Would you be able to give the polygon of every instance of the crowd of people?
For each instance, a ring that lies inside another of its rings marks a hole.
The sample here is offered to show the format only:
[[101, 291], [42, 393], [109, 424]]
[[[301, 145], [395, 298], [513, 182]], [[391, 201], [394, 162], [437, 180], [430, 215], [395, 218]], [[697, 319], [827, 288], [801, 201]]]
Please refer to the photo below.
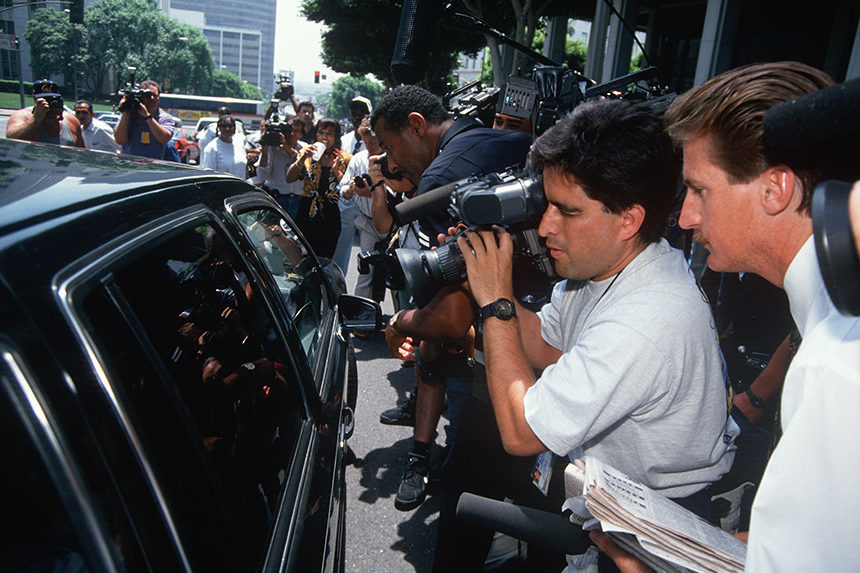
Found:
[[[237, 121], [223, 108], [202, 150], [202, 166], [246, 179], [268, 192], [297, 223], [318, 256], [333, 259], [346, 274], [356, 233], [362, 251], [435, 248], [455, 240], [465, 268], [465, 279], [439, 288], [429, 302], [416, 299], [407, 281], [393, 294], [395, 310], [383, 333], [391, 354], [415, 369], [415, 389], [407, 401], [383, 413], [380, 422], [415, 427], [395, 501], [396, 508], [408, 512], [424, 502], [432, 472], [440, 477], [441, 510], [433, 570], [481, 571], [494, 532], [458, 519], [456, 505], [464, 491], [558, 513], [565, 499], [562, 471], [568, 460], [593, 456], [748, 542], [748, 571], [849, 570], [860, 566], [860, 554], [851, 536], [853, 480], [860, 463], [852, 448], [856, 419], [849, 410], [860, 389], [860, 322], [837, 311], [829, 296], [816, 260], [811, 209], [813, 190], [825, 179], [860, 180], [856, 161], [834, 142], [825, 142], [812, 154], [787, 153], [767, 141], [764, 117], [770, 109], [834, 87], [829, 75], [801, 63], [781, 62], [746, 66], [725, 72], [675, 98], [667, 110], [662, 102], [609, 99], [584, 102], [540, 135], [528, 120], [497, 114], [492, 128], [469, 116], [452, 118], [437, 97], [418, 86], [396, 86], [376, 104], [359, 95], [350, 104], [351, 131], [342, 135], [339, 121], [316, 117], [313, 102], [293, 102], [289, 113], [271, 107], [257, 136], [237, 132]], [[459, 229], [461, 220], [444, 208], [398, 227], [395, 206], [464, 177], [501, 171], [520, 164], [541, 181], [547, 205], [535, 227], [553, 262], [555, 277], [539, 272], [503, 227]], [[45, 80], [34, 85], [34, 105], [11, 116], [6, 136], [162, 158], [174, 122], [158, 105], [158, 85], [141, 83], [151, 94], [123, 114], [113, 134], [92, 117], [92, 105], [82, 100], [71, 114], [54, 105], [59, 87]], [[642, 571], [646, 568], [600, 533], [591, 532], [592, 547], [583, 555], [566, 556], [553, 547], [530, 546], [526, 560], [530, 570]], [[354, 293], [382, 301], [387, 269], [378, 263], [360, 277]], [[693, 274], [687, 237], [706, 250], [708, 272]], [[446, 403], [445, 448], [434, 464], [430, 450]], [[688, 235], [668, 232], [680, 196], [683, 200], [678, 224]]]

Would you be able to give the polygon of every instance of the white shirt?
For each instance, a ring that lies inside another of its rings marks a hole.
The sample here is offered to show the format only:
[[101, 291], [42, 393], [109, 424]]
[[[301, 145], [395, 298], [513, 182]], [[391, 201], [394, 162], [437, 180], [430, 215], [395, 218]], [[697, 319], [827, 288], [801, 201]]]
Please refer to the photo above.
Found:
[[356, 132], [353, 130], [341, 137], [341, 148], [349, 154], [354, 155], [365, 149], [364, 141], [358, 141], [358, 144], [356, 148]]
[[82, 126], [82, 132], [85, 144], [88, 149], [100, 150], [115, 153], [119, 153], [121, 148], [115, 141], [112, 128], [103, 121], [93, 118], [87, 127]]
[[860, 571], [860, 546], [855, 528], [860, 521], [860, 499], [857, 488], [860, 469], [860, 318], [841, 316], [829, 299], [815, 256], [814, 242], [811, 236], [794, 258], [786, 273], [784, 281], [792, 315], [803, 339], [786, 375], [781, 400], [781, 425], [784, 433], [767, 466], [752, 508], [746, 570], [756, 572]]
[[[346, 168], [344, 175], [340, 182], [341, 196], [341, 200], [346, 201], [351, 201], [343, 197], [343, 192], [348, 188], [350, 183], [355, 176], [368, 173], [369, 169], [369, 153], [365, 148], [353, 156]], [[372, 197], [365, 197], [356, 193], [352, 198], [361, 213], [367, 217], [372, 217], [371, 205]]]
[[[257, 173], [252, 182], [256, 184], [264, 184], [267, 188], [276, 190], [280, 195], [303, 195], [304, 180], [300, 178], [296, 181], [291, 183], [286, 183], [286, 172], [290, 165], [295, 161], [296, 155], [290, 154], [279, 147], [271, 146], [266, 146], [262, 152], [267, 153], [268, 162], [267, 166], [262, 166], [262, 156], [257, 169]], [[300, 141], [296, 144], [299, 151], [308, 144]]]
[[600, 281], [562, 281], [553, 290], [551, 302], [540, 311], [542, 339], [564, 353], [555, 364], [549, 365], [523, 398], [526, 422], [541, 442], [558, 455], [576, 457], [586, 454], [594, 456], [669, 497], [683, 497], [699, 491], [728, 471], [735, 455], [731, 444], [739, 431], [728, 416], [727, 393], [719, 347], [711, 313], [681, 253], [663, 240], [646, 248], [615, 277]]
[[234, 141], [228, 143], [219, 138], [208, 143], [202, 154], [201, 167], [231, 174], [244, 179], [246, 174], [246, 168], [247, 158], [243, 145]]

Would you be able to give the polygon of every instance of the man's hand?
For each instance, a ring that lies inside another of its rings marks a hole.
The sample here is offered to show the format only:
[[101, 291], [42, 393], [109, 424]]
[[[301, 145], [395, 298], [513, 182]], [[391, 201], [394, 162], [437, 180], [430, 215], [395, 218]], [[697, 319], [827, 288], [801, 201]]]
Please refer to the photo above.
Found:
[[386, 179], [383, 175], [379, 163], [381, 156], [369, 156], [369, 168], [368, 172], [374, 185], [375, 184], [383, 180], [387, 187], [391, 189], [394, 193], [404, 193], [409, 191], [413, 188], [413, 184], [406, 179], [392, 180]]
[[473, 297], [479, 308], [491, 303], [499, 298], [507, 298], [513, 300], [512, 273], [513, 243], [509, 234], [500, 227], [493, 226], [493, 228], [467, 232], [456, 239], [466, 266], [469, 287]]
[[50, 108], [48, 101], [44, 98], [40, 98], [35, 101], [32, 112], [35, 120], [37, 124], [42, 122], [49, 112]]
[[391, 354], [396, 358], [403, 360], [415, 360], [414, 354], [416, 349], [415, 342], [412, 337], [401, 335], [388, 326], [385, 331], [385, 340]]
[[597, 531], [593, 531], [589, 533], [589, 537], [595, 545], [613, 561], [621, 573], [653, 573], [653, 570], [637, 558], [623, 550], [606, 536], [605, 534]]

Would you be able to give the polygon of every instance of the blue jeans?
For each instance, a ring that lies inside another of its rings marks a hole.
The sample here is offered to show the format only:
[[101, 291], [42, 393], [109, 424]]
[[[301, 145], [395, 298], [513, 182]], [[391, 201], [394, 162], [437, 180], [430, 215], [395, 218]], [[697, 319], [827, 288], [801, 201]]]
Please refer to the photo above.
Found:
[[289, 194], [289, 195], [278, 194], [275, 198], [276, 202], [281, 206], [294, 221], [296, 221], [301, 197], [300, 195]]

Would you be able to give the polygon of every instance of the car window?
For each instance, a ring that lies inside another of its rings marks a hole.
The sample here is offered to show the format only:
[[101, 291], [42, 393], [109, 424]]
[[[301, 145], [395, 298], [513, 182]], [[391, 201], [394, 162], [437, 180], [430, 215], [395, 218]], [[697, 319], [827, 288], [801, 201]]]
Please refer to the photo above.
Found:
[[300, 430], [308, 415], [294, 362], [275, 327], [270, 308], [235, 247], [216, 226], [206, 224], [184, 230], [157, 246], [123, 259], [123, 264], [101, 279], [101, 286], [84, 298], [82, 309], [110, 375], [133, 426], [141, 431], [141, 442], [176, 519], [177, 531], [190, 548], [192, 568], [234, 570], [228, 548], [238, 542], [251, 569], [258, 568], [278, 510], [278, 499], [286, 482]]
[[274, 209], [260, 208], [239, 213], [238, 218], [248, 234], [258, 253], [273, 275], [298, 332], [309, 363], [313, 367], [318, 357], [322, 338], [322, 323], [330, 308], [328, 295], [325, 285], [324, 273], [287, 221]]

